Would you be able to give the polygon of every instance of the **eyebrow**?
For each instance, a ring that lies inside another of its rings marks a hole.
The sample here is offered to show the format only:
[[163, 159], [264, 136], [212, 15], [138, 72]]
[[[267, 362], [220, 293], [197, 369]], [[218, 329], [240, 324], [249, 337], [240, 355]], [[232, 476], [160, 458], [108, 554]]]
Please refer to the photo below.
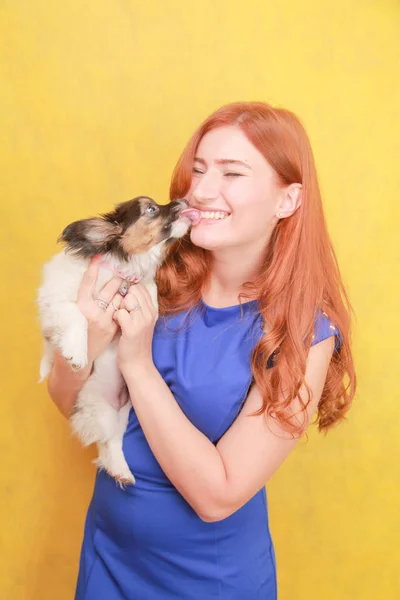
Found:
[[[214, 161], [216, 162], [214, 163], [223, 165], [228, 164], [232, 164], [245, 167], [246, 168], [251, 170], [251, 166], [244, 162], [239, 160], [229, 159], [218, 159]], [[201, 164], [206, 165], [206, 161], [203, 159], [195, 156], [194, 161], [200, 162]]]

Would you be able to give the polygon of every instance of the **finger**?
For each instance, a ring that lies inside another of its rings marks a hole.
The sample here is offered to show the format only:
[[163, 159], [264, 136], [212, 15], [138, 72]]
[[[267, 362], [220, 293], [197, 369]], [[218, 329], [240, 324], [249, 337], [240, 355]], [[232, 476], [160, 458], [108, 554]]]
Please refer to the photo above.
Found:
[[[124, 299], [123, 306], [129, 313], [129, 311], [133, 311], [134, 308], [138, 306], [140, 307], [139, 309], [140, 311], [141, 306], [136, 294], [130, 291], [126, 297]], [[137, 312], [136, 309], [135, 312]]]
[[88, 300], [92, 298], [96, 283], [100, 264], [101, 255], [98, 255], [92, 258], [87, 269], [84, 274], [80, 287], [78, 294], [78, 299], [84, 299]]
[[116, 293], [117, 293], [121, 283], [121, 278], [115, 276], [110, 279], [96, 295], [96, 299], [100, 298], [105, 300], [106, 302], [110, 303], [114, 297]]
[[137, 297], [140, 304], [144, 310], [148, 310], [153, 315], [155, 311], [155, 307], [148, 291], [144, 285], [139, 283], [139, 284], [135, 285], [134, 289]]
[[145, 285], [137, 284], [134, 288], [137, 299], [141, 308], [141, 315], [146, 323], [154, 323], [156, 319], [157, 315], [157, 311], [154, 305], [150, 295]]
[[112, 314], [110, 315], [113, 316], [115, 312], [119, 310], [122, 306], [123, 298], [119, 293], [115, 294], [105, 312], [108, 314]]
[[130, 315], [128, 311], [124, 309], [120, 309], [114, 313], [113, 318], [118, 324], [123, 332], [124, 332], [125, 328], [129, 326], [131, 322]]

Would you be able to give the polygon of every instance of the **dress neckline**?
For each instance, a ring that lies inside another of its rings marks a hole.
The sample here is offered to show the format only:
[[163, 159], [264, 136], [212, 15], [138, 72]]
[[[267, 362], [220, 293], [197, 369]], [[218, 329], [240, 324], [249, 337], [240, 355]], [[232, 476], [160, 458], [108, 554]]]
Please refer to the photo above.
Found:
[[240, 310], [241, 308], [245, 309], [246, 307], [250, 308], [255, 305], [257, 304], [257, 299], [251, 300], [230, 306], [224, 307], [214, 307], [207, 304], [201, 297], [200, 301], [201, 303], [207, 310], [212, 311], [218, 312], [223, 311], [231, 311]]

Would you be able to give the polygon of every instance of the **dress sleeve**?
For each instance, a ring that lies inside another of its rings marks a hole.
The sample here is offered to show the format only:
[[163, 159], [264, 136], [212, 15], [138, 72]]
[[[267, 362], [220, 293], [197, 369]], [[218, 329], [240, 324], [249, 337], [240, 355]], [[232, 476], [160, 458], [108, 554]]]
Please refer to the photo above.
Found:
[[335, 346], [334, 351], [338, 351], [342, 343], [342, 337], [339, 331], [331, 322], [328, 316], [323, 311], [318, 311], [315, 323], [314, 334], [311, 345], [312, 346], [324, 340], [333, 335], [335, 336]]

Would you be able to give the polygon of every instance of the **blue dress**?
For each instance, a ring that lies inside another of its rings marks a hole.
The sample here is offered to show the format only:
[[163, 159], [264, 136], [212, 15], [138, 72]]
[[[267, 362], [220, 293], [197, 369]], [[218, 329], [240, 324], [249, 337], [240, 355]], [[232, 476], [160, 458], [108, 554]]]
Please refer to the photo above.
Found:
[[[136, 484], [123, 490], [103, 471], [97, 473], [95, 488], [86, 519], [75, 600], [240, 600], [277, 600], [277, 591], [275, 554], [269, 528], [266, 489], [262, 488], [241, 508], [223, 520], [209, 523], [202, 521], [165, 475], [151, 450], [135, 413], [132, 408], [124, 441], [124, 452], [130, 468], [136, 479]], [[252, 350], [262, 334], [262, 324], [255, 300], [239, 306], [212, 309], [202, 301], [197, 309], [158, 321], [154, 332], [153, 355], [155, 364], [187, 418], [216, 445], [238, 415], [252, 381], [250, 362]], [[340, 336], [323, 313], [317, 313], [314, 344], [336, 333], [336, 348], [340, 347]]]

